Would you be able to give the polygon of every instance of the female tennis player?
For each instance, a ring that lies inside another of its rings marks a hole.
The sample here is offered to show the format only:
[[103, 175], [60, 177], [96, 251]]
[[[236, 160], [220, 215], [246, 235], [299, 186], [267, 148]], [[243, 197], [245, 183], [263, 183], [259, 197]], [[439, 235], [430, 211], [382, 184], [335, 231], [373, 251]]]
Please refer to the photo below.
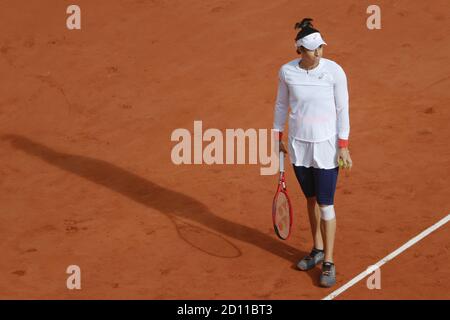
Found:
[[[279, 132], [280, 150], [288, 153], [301, 189], [307, 200], [307, 207], [314, 244], [312, 251], [298, 262], [297, 267], [302, 271], [310, 270], [322, 262], [322, 272], [320, 276], [320, 286], [331, 287], [336, 283], [336, 271], [333, 259], [333, 254], [336, 226], [334, 203], [334, 197], [339, 169], [339, 161], [343, 162], [342, 168], [351, 169], [352, 163], [348, 147], [348, 141], [350, 129], [347, 79], [342, 67], [332, 60], [322, 58], [325, 43], [319, 31], [312, 26], [312, 19], [306, 18], [295, 24], [295, 29], [300, 29], [295, 39], [296, 51], [302, 56], [285, 64], [279, 69], [279, 82], [274, 114], [274, 130]], [[288, 149], [281, 141], [289, 106], [289, 124]]]

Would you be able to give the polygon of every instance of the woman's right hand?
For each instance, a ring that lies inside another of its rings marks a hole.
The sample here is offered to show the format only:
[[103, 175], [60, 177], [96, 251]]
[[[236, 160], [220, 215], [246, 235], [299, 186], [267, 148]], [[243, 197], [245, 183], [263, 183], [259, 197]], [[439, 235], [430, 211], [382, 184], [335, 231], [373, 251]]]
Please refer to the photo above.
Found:
[[279, 143], [279, 149], [280, 153], [281, 151], [286, 154], [288, 153], [288, 152], [283, 142], [281, 140]]

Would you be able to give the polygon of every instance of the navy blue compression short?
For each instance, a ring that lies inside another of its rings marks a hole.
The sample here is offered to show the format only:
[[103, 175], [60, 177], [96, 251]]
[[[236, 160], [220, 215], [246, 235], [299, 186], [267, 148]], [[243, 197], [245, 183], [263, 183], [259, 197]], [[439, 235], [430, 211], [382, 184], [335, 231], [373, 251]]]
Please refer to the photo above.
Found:
[[318, 204], [323, 205], [333, 205], [339, 169], [339, 167], [331, 169], [320, 169], [312, 167], [297, 166], [293, 165], [293, 166], [297, 179], [304, 194], [307, 198], [315, 196]]

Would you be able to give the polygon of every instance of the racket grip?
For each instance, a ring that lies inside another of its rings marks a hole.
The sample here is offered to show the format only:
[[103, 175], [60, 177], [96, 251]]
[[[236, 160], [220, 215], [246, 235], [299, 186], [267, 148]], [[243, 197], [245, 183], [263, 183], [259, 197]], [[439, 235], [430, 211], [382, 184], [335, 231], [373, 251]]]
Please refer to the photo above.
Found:
[[279, 166], [280, 172], [284, 172], [284, 152], [282, 151], [280, 151], [279, 156]]

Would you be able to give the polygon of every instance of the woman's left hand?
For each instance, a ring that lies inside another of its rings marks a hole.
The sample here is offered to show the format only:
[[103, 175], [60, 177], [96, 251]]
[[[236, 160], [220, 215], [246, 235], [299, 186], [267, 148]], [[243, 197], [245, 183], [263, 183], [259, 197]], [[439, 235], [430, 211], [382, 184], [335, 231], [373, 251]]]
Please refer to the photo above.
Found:
[[352, 161], [350, 155], [349, 149], [347, 148], [339, 148], [338, 155], [338, 164], [340, 159], [342, 159], [343, 163], [343, 168], [346, 168], [351, 169], [352, 167]]

